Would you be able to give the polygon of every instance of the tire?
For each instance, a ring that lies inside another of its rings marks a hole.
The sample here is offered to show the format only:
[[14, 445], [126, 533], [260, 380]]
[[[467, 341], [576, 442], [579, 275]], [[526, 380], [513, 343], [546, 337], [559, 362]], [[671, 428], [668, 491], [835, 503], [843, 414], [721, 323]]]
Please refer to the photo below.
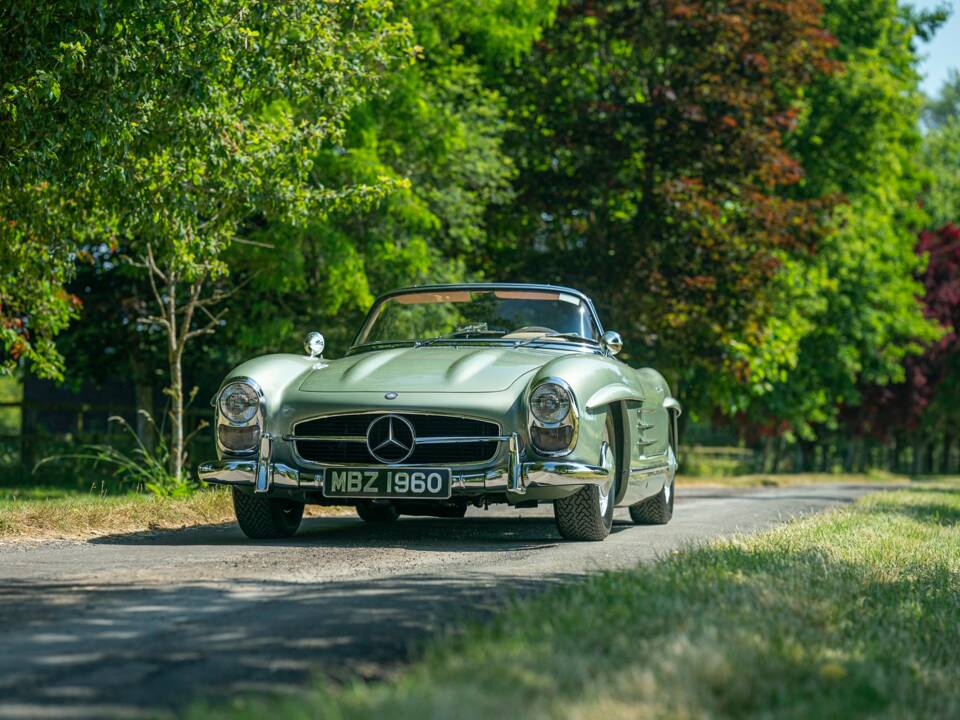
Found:
[[246, 493], [233, 488], [233, 501], [236, 519], [241, 529], [247, 537], [254, 539], [265, 539], [286, 538], [294, 535], [301, 524], [305, 504], [291, 500], [270, 498], [265, 496]]
[[[629, 514], [634, 523], [640, 525], [661, 525], [666, 524], [672, 519], [675, 496], [675, 479], [676, 475], [675, 471], [669, 483], [662, 488], [660, 492], [629, 507]], [[676, 445], [673, 433], [672, 418], [669, 428], [669, 451], [673, 456], [675, 466], [675, 451]]]
[[392, 503], [386, 502], [367, 501], [365, 502], [359, 502], [356, 506], [356, 511], [358, 515], [364, 522], [371, 523], [383, 523], [395, 521], [399, 518], [399, 513], [396, 508]]
[[[613, 482], [608, 488], [606, 496], [602, 496], [598, 486], [586, 486], [574, 495], [554, 501], [554, 512], [558, 530], [563, 538], [572, 541], [603, 541], [608, 535], [612, 527], [616, 493], [616, 486]], [[617, 455], [616, 449], [613, 445], [615, 436], [613, 429], [613, 413], [608, 411], [604, 434], [604, 439], [609, 446], [615, 463]]]

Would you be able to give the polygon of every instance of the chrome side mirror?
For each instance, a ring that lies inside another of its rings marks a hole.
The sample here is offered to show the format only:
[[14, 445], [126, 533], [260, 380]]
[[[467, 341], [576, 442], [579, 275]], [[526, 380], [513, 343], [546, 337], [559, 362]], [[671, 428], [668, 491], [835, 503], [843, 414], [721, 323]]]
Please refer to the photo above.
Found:
[[606, 331], [601, 340], [601, 345], [610, 356], [615, 356], [622, 350], [623, 344], [621, 336], [616, 331]]
[[323, 335], [318, 332], [314, 331], [307, 334], [304, 341], [304, 348], [307, 354], [311, 358], [321, 357], [325, 347], [325, 340]]

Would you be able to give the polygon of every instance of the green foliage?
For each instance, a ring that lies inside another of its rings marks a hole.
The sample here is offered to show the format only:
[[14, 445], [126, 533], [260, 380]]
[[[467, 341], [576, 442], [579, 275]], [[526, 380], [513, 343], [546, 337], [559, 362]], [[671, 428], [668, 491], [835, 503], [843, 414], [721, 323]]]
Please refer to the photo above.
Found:
[[[927, 132], [920, 135], [915, 40], [933, 34], [945, 12], [917, 12], [893, 0], [695, 2], [634, 0], [346, 1], [58, 0], [44, 4], [15, 0], [0, 10], [0, 335], [5, 370], [27, 362], [37, 375], [61, 379], [64, 365], [53, 340], [82, 312], [84, 318], [59, 344], [75, 367], [74, 382], [113, 371], [150, 384], [161, 361], [169, 364], [173, 416], [192, 382], [215, 385], [223, 368], [259, 352], [297, 349], [306, 330], [323, 329], [333, 355], [346, 347], [375, 295], [397, 285], [478, 278], [551, 281], [576, 285], [593, 295], [607, 324], [625, 332], [628, 359], [666, 370], [694, 415], [732, 419], [747, 436], [779, 432], [808, 440], [835, 427], [841, 409], [859, 404], [862, 387], [900, 381], [906, 357], [939, 336], [916, 302], [924, 260], [913, 253], [916, 230], [960, 215], [960, 74], [924, 110]], [[181, 357], [193, 379], [181, 378]]]
[[369, 185], [385, 177], [400, 187], [374, 208], [334, 213], [298, 229], [274, 223], [250, 236], [254, 243], [233, 247], [229, 261], [239, 275], [251, 277], [249, 289], [237, 302], [244, 321], [227, 326], [234, 359], [269, 350], [298, 347], [305, 331], [320, 328], [326, 333], [333, 354], [347, 347], [374, 295], [400, 285], [461, 279], [470, 274], [462, 261], [464, 254], [489, 242], [484, 218], [489, 209], [512, 200], [513, 163], [503, 146], [505, 99], [484, 78], [529, 48], [552, 13], [553, 2], [437, 3], [411, 0], [397, 4], [397, 11], [411, 20], [420, 61], [395, 73], [385, 80], [385, 92], [354, 111], [340, 144], [315, 157], [315, 173], [325, 186]]
[[917, 299], [924, 292], [915, 278], [924, 266], [914, 251], [917, 233], [925, 219], [917, 204], [923, 174], [916, 160], [920, 145], [918, 123], [921, 106], [913, 38], [916, 19], [904, 13], [895, 0], [832, 0], [824, 4], [824, 25], [838, 40], [832, 55], [842, 66], [842, 72], [818, 77], [805, 92], [804, 112], [788, 143], [805, 171], [803, 179], [789, 191], [812, 198], [834, 195], [842, 200], [830, 217], [830, 230], [813, 253], [795, 253], [784, 262], [782, 281], [774, 286], [770, 314], [763, 320], [759, 343], [742, 342], [744, 370], [719, 376], [713, 391], [724, 411], [739, 416], [749, 434], [790, 432], [812, 439], [818, 425], [834, 424], [841, 407], [859, 404], [862, 384], [885, 384], [903, 379], [903, 360], [940, 336], [936, 324], [925, 319]]
[[[226, 272], [220, 253], [251, 215], [261, 214], [300, 223], [332, 208], [373, 202], [392, 185], [386, 178], [345, 188], [312, 181], [313, 160], [319, 147], [340, 142], [346, 116], [407, 51], [408, 24], [392, 19], [388, 0], [357, 2], [261, 2], [257, 0], [194, 1], [174, 4], [166, 0], [123, 0], [106, 4], [87, 0], [60, 0], [37, 8], [33, 2], [17, 1], [0, 12], [0, 77], [4, 77], [0, 106], [0, 224], [5, 273], [0, 291], [7, 351], [32, 360], [35, 371], [54, 378], [61, 372], [51, 340], [72, 314], [61, 288], [70, 271], [73, 242], [49, 240], [69, 235], [94, 212], [106, 216], [119, 242], [153, 243], [158, 262], [169, 274], [189, 281]], [[59, 203], [69, 207], [51, 228], [48, 211]]]
[[[63, 377], [62, 359], [54, 347], [54, 339], [77, 315], [78, 299], [65, 291], [64, 286], [72, 271], [72, 263], [67, 249], [68, 243], [56, 240], [56, 234], [51, 235], [43, 230], [34, 230], [9, 217], [0, 195], [0, 346], [4, 350], [0, 360], [0, 373], [10, 373], [22, 362], [29, 362], [39, 376], [59, 379]], [[47, 195], [49, 190], [38, 190], [33, 195]]]
[[928, 127], [923, 144], [923, 164], [929, 173], [928, 183], [923, 195], [924, 208], [930, 216], [929, 228], [939, 228], [948, 223], [960, 223], [960, 71], [952, 70], [936, 98], [929, 100], [924, 111], [924, 120]]
[[941, 125], [928, 131], [924, 138], [923, 153], [923, 164], [929, 172], [929, 182], [923, 194], [923, 205], [930, 218], [929, 227], [938, 228], [948, 223], [960, 223], [960, 114]]
[[169, 469], [171, 450], [165, 434], [148, 412], [141, 411], [156, 439], [154, 445], [150, 446], [137, 433], [124, 418], [117, 416], [110, 417], [109, 422], [117, 423], [130, 437], [135, 444], [130, 454], [118, 448], [116, 444], [100, 444], [86, 445], [76, 452], [46, 457], [34, 467], [34, 474], [47, 464], [69, 461], [88, 462], [93, 469], [104, 467], [111, 471], [111, 476], [122, 485], [137, 491], [145, 491], [156, 496], [174, 498], [187, 497], [200, 488], [197, 482], [183, 475], [172, 473]]
[[789, 196], [784, 190], [800, 181], [801, 170], [783, 142], [794, 124], [806, 84], [833, 70], [825, 55], [831, 39], [822, 32], [816, 3], [656, 3], [622, 0], [608, 3], [569, 2], [559, 12], [558, 22], [544, 33], [530, 60], [505, 74], [501, 84], [511, 109], [510, 150], [518, 162], [517, 202], [495, 215], [500, 239], [476, 255], [486, 271], [577, 285], [592, 293], [607, 324], [624, 332], [629, 356], [680, 375], [683, 398], [703, 408], [703, 382], [725, 365], [732, 342], [752, 344], [770, 305], [766, 287], [775, 280], [783, 252], [812, 246], [820, 234], [821, 199]]
[[[0, 407], [0, 435], [17, 435], [20, 429], [21, 421], [21, 409], [17, 407]], [[9, 376], [0, 376], [0, 403], [14, 403], [22, 400], [22, 386], [18, 378]]]
[[937, 97], [928, 100], [923, 115], [924, 122], [929, 128], [936, 129], [960, 118], [960, 70], [954, 68], [949, 70], [947, 78], [939, 90]]

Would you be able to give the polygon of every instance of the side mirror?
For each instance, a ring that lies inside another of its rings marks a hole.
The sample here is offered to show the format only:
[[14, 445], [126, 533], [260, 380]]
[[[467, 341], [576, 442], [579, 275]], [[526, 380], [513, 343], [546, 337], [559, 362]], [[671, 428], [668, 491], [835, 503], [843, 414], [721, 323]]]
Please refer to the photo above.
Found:
[[307, 354], [311, 358], [321, 357], [325, 347], [325, 339], [321, 333], [314, 331], [307, 334], [304, 341], [304, 348]]
[[623, 344], [621, 336], [616, 331], [606, 331], [601, 340], [601, 345], [610, 356], [615, 356], [622, 350]]

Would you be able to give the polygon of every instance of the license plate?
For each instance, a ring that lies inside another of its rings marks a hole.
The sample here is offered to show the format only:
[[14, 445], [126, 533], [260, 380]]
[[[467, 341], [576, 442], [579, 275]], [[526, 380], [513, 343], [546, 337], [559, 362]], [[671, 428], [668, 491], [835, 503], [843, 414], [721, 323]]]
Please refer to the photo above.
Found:
[[398, 499], [413, 498], [448, 499], [451, 495], [451, 469], [428, 469], [406, 468], [401, 469], [381, 468], [326, 468], [324, 475], [323, 494], [327, 497]]

